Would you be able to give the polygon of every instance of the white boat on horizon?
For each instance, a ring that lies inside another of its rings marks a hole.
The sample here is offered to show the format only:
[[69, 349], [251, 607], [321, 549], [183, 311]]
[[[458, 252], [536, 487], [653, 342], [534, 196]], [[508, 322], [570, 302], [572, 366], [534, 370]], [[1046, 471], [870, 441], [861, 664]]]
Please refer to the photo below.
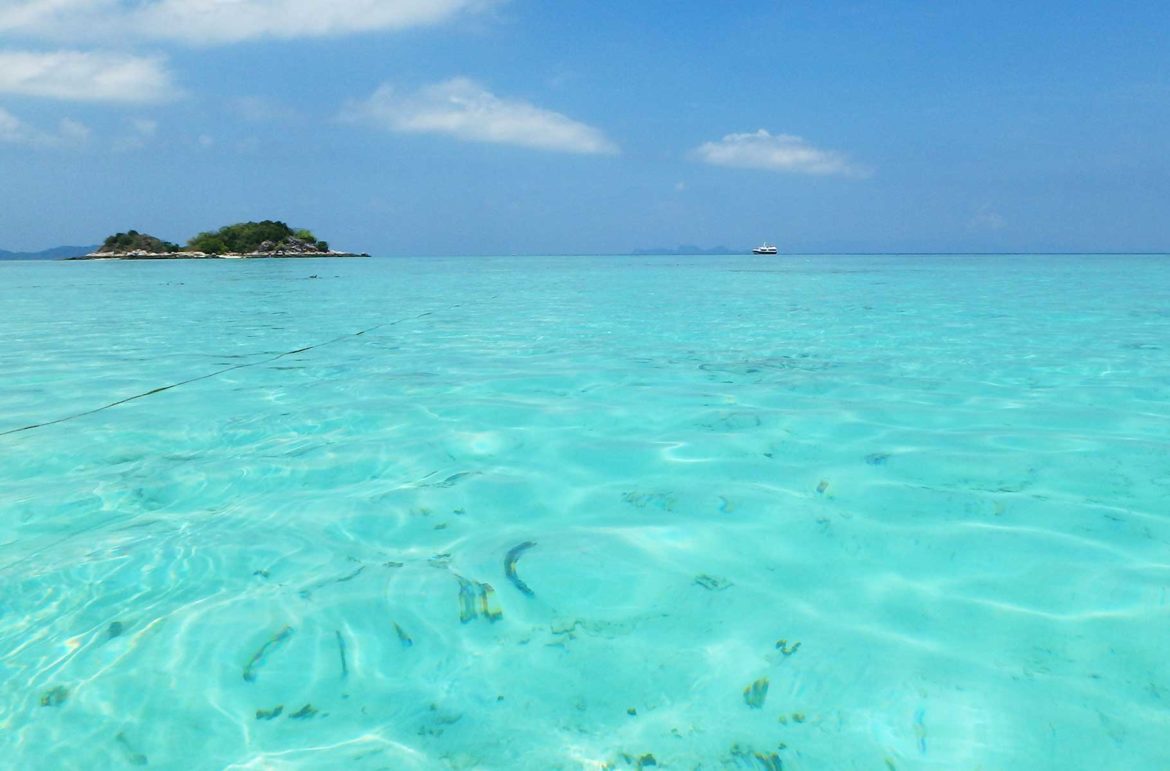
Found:
[[774, 255], [778, 254], [778, 248], [774, 245], [770, 245], [765, 241], [761, 246], [752, 249], [752, 253], [756, 255]]

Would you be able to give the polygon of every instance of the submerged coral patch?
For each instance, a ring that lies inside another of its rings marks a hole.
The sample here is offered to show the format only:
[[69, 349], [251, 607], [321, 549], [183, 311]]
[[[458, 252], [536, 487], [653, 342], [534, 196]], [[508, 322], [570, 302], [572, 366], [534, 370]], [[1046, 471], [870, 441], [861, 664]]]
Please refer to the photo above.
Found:
[[757, 709], [761, 709], [764, 705], [767, 695], [769, 687], [769, 679], [765, 677], [758, 679], [743, 689], [743, 697], [745, 702], [750, 708]]
[[719, 576], [715, 576], [707, 574], [700, 574], [694, 578], [694, 583], [710, 591], [722, 591], [733, 585], [728, 579]]

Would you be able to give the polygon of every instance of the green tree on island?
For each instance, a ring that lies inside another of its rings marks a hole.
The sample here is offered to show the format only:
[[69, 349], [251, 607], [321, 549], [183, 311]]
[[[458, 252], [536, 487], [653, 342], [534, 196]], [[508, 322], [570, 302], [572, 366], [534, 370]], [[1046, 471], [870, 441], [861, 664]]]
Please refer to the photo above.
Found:
[[106, 238], [97, 253], [113, 253], [144, 252], [153, 254], [179, 252], [179, 245], [171, 242], [164, 241], [148, 234], [140, 233], [135, 230], [130, 230], [124, 233], [119, 232]]
[[108, 236], [93, 256], [113, 256], [124, 255], [128, 257], [172, 254], [177, 257], [219, 256], [229, 254], [272, 256], [311, 256], [331, 253], [327, 241], [320, 240], [308, 229], [293, 229], [282, 221], [265, 220], [258, 222], [246, 222], [225, 226], [216, 231], [203, 232], [190, 239], [185, 247], [133, 230]]
[[188, 242], [187, 249], [211, 254], [289, 251], [302, 251], [306, 248], [328, 251], [328, 243], [319, 240], [307, 229], [292, 230], [285, 222], [265, 220], [260, 222], [245, 222], [222, 227], [218, 231], [200, 233]]

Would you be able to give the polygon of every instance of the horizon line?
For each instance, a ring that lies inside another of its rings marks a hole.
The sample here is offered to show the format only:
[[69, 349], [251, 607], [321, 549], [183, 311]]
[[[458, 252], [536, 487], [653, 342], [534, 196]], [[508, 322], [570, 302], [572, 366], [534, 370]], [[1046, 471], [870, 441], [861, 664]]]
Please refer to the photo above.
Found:
[[[542, 252], [461, 254], [457, 253], [423, 254], [409, 252], [387, 253], [367, 252], [368, 256], [375, 258], [407, 258], [411, 257], [438, 258], [466, 257], [473, 258], [516, 257], [634, 257], [643, 258], [711, 256], [716, 257], [752, 256], [757, 257], [867, 256], [1087, 256], [1091, 255], [1110, 256], [1170, 256], [1170, 250], [1071, 250], [1049, 251], [903, 251], [893, 250], [871, 251], [816, 251], [782, 252], [775, 255], [753, 255], [750, 248], [741, 251], [658, 252], [637, 250], [613, 252]], [[20, 257], [6, 258], [2, 255], [37, 255], [58, 249], [71, 248], [90, 248], [78, 245], [61, 245], [34, 251], [12, 251], [0, 249], [0, 261], [21, 261]]]

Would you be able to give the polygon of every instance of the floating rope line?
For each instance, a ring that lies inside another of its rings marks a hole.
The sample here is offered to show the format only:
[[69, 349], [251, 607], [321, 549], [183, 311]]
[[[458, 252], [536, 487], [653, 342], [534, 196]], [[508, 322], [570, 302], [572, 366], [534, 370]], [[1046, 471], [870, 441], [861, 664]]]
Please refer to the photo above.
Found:
[[433, 311], [427, 311], [416, 316], [378, 324], [354, 333], [348, 333], [322, 342], [277, 354], [268, 358], [258, 361], [233, 365], [202, 375], [178, 382], [159, 387], [82, 412], [55, 419], [11, 429], [0, 431], [0, 437], [63, 423], [98, 413], [127, 403], [196, 382], [213, 378], [231, 371], [264, 365], [286, 357], [302, 353], [360, 336], [381, 328], [393, 326], [406, 321], [419, 319], [432, 315]]

